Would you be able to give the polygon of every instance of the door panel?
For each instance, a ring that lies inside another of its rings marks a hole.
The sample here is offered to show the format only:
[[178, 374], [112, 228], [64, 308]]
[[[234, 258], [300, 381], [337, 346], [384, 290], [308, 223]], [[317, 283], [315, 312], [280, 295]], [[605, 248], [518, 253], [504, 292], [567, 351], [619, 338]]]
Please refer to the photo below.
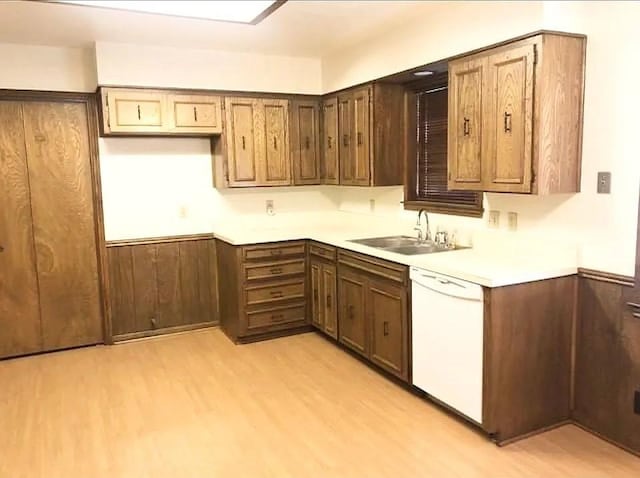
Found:
[[160, 132], [166, 130], [164, 114], [164, 107], [165, 103], [162, 94], [149, 92], [147, 93], [138, 91], [134, 92], [128, 91], [108, 91], [107, 98], [109, 109], [109, 127], [112, 132]]
[[367, 88], [354, 91], [353, 96], [353, 137], [352, 144], [353, 180], [352, 184], [366, 186], [370, 185], [370, 174], [371, 170], [370, 161], [370, 90]]
[[467, 61], [451, 64], [449, 74], [449, 103], [448, 124], [449, 145], [448, 162], [449, 174], [448, 189], [461, 189], [482, 190], [482, 169], [481, 158], [483, 130], [482, 125], [482, 97], [484, 76], [486, 68], [486, 58], [473, 61]]
[[408, 333], [407, 328], [407, 317], [406, 294], [405, 289], [391, 284], [379, 282], [372, 282], [369, 289], [368, 303], [370, 307], [369, 316], [371, 323], [371, 361], [401, 378], [408, 379], [407, 353], [406, 345]]
[[101, 298], [98, 272], [91, 169], [90, 164], [86, 105], [78, 103], [27, 103], [23, 105], [28, 168], [31, 190], [32, 208], [41, 310], [43, 345], [46, 350], [98, 343], [102, 340]]
[[187, 133], [201, 133], [205, 134], [220, 133], [222, 130], [221, 113], [221, 98], [216, 96], [180, 95], [170, 95], [168, 100], [170, 109], [171, 131]]
[[30, 201], [30, 195], [25, 146], [22, 105], [16, 102], [0, 102], [0, 183], [0, 357], [4, 357], [32, 353], [41, 350], [40, 316]]
[[255, 186], [258, 180], [257, 171], [257, 148], [254, 131], [254, 119], [258, 105], [252, 99], [227, 98], [225, 111], [227, 116], [226, 120], [227, 128], [226, 134], [227, 140], [227, 154], [229, 181], [229, 186]]
[[323, 310], [324, 330], [327, 334], [335, 339], [338, 339], [337, 306], [337, 294], [336, 265], [323, 264], [321, 274], [321, 288], [322, 292], [321, 299], [325, 302], [321, 305]]
[[325, 101], [323, 105], [323, 139], [322, 144], [323, 157], [322, 178], [324, 184], [339, 184], [339, 159], [338, 152], [339, 144], [338, 121], [338, 99], [335, 97]]
[[322, 330], [324, 325], [324, 309], [321, 301], [323, 296], [321, 277], [322, 264], [313, 260], [310, 265], [311, 293], [312, 293], [311, 308], [312, 325]]
[[165, 244], [157, 244], [157, 260], [156, 264], [157, 272], [157, 327], [162, 328], [183, 325], [183, 308], [181, 292], [180, 260], [179, 243], [167, 243]]
[[291, 152], [291, 156], [293, 165], [294, 179], [294, 184], [298, 185], [303, 184], [320, 184], [320, 157], [318, 140], [319, 134], [319, 106], [317, 102], [313, 101], [304, 102], [299, 101], [292, 103]]
[[264, 134], [266, 155], [264, 165], [264, 175], [261, 184], [268, 185], [287, 185], [291, 183], [288, 138], [288, 123], [287, 114], [288, 102], [285, 100], [264, 100]]
[[488, 123], [487, 127], [488, 137], [485, 156], [487, 163], [486, 173], [488, 177], [486, 190], [493, 191], [530, 192], [531, 180], [533, 101], [534, 45], [527, 45], [489, 56], [489, 86], [487, 90], [488, 104]]
[[339, 321], [339, 341], [359, 353], [366, 356], [368, 352], [366, 317], [366, 280], [360, 275], [347, 269], [341, 269], [338, 281], [339, 304], [340, 310], [338, 319]]
[[339, 148], [338, 152], [340, 164], [339, 164], [340, 184], [348, 185], [353, 183], [354, 177], [353, 149], [351, 145], [352, 137], [352, 127], [353, 103], [351, 95], [347, 95], [338, 97], [338, 133]]

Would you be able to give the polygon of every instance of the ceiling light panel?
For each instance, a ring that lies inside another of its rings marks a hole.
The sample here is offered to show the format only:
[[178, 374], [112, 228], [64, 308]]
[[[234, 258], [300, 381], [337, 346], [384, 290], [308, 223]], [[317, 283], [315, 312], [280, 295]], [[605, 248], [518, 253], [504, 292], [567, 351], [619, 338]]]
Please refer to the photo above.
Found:
[[251, 23], [266, 10], [273, 5], [276, 1], [260, 1], [256, 0], [230, 1], [171, 1], [167, 0], [155, 1], [128, 1], [110, 0], [106, 1], [94, 0], [55, 0], [56, 3], [62, 3], [147, 13], [204, 19], [245, 23]]

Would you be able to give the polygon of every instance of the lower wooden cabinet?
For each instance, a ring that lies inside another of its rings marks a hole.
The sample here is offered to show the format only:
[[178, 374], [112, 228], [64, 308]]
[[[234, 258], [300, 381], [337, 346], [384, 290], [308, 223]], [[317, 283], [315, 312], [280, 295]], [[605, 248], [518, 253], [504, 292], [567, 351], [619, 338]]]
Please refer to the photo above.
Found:
[[367, 358], [376, 365], [404, 380], [409, 381], [408, 267], [354, 253], [338, 251], [338, 298], [339, 302], [338, 325], [338, 338], [341, 343]]
[[208, 237], [176, 238], [108, 243], [107, 253], [110, 289], [109, 296], [112, 335], [115, 341], [168, 332], [191, 329], [217, 324], [218, 318], [216, 256], [214, 239]]

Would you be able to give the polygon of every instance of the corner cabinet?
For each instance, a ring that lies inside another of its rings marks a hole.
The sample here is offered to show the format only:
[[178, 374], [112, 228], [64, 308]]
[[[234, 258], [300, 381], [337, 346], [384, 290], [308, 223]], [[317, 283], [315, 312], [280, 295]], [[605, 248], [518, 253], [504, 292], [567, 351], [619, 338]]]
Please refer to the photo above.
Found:
[[579, 192], [580, 182], [583, 111], [584, 65], [586, 38], [582, 36], [551, 33], [544, 33], [532, 37], [451, 61], [449, 65], [449, 108], [448, 149], [449, 189], [538, 194], [565, 193]]
[[326, 97], [323, 103], [323, 124], [322, 143], [323, 183], [357, 186], [378, 186], [399, 185], [403, 184], [404, 104], [404, 89], [400, 84], [374, 83], [369, 85], [343, 91], [336, 96]]
[[338, 254], [338, 338], [341, 343], [363, 356], [379, 367], [405, 381], [409, 381], [409, 352], [408, 267], [364, 255], [340, 250]]
[[244, 187], [286, 185], [291, 185], [291, 170], [289, 158], [289, 101], [277, 99], [245, 98], [227, 97], [225, 103], [226, 179], [229, 187]]

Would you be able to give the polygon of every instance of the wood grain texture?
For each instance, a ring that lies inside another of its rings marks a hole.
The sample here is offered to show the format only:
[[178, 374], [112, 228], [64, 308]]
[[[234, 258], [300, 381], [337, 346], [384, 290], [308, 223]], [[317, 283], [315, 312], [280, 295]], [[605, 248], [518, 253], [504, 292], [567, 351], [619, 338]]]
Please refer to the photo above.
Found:
[[363, 186], [370, 186], [372, 183], [372, 150], [371, 135], [372, 113], [371, 103], [372, 93], [372, 87], [366, 87], [353, 90], [352, 95], [352, 120], [351, 156], [353, 176], [352, 180], [342, 184], [346, 185]]
[[323, 184], [339, 184], [340, 179], [339, 160], [340, 137], [338, 127], [338, 100], [336, 96], [323, 99], [322, 108], [322, 155], [321, 172]]
[[225, 120], [226, 156], [228, 171], [228, 185], [232, 187], [255, 186], [259, 184], [258, 168], [260, 146], [257, 142], [255, 124], [259, 113], [260, 103], [250, 98], [236, 98], [226, 97], [225, 102]]
[[0, 476], [38, 478], [88, 476], [95, 478], [131, 477], [144, 478], [200, 478], [204, 476], [388, 478], [499, 477], [538, 478], [584, 477], [637, 478], [639, 459], [571, 425], [499, 449], [476, 430], [375, 372], [317, 334], [306, 334], [244, 346], [234, 346], [217, 328], [202, 331], [104, 347], [96, 347], [0, 362], [0, 380], [7, 395], [0, 410], [0, 449], [5, 450], [0, 465]]
[[533, 187], [540, 194], [580, 192], [585, 65], [586, 45], [586, 38], [551, 34], [542, 36], [541, 42], [539, 78], [537, 80], [537, 94], [534, 119], [538, 140], [534, 145], [534, 153], [537, 177]]
[[400, 85], [381, 83], [375, 82], [373, 86], [372, 95], [372, 139], [371, 150], [372, 186], [390, 186], [403, 184], [403, 168], [405, 128], [404, 119], [404, 87]]
[[216, 239], [217, 261], [217, 273], [219, 277], [219, 290], [220, 326], [227, 336], [233, 341], [237, 341], [240, 333], [240, 328], [245, 306], [243, 301], [241, 267], [242, 269], [242, 248], [236, 247], [223, 241]]
[[340, 266], [338, 277], [338, 300], [339, 308], [338, 319], [339, 341], [356, 352], [366, 357], [369, 353], [368, 323], [366, 311], [367, 291], [366, 278], [357, 271], [345, 266]]
[[168, 124], [166, 116], [166, 95], [161, 91], [134, 89], [103, 88], [101, 91], [103, 116], [103, 125], [105, 133], [151, 134], [164, 133], [168, 132]]
[[338, 96], [338, 148], [340, 184], [345, 185], [353, 183], [355, 174], [353, 156], [353, 148], [351, 144], [353, 140], [353, 102], [351, 93], [344, 93]]
[[22, 108], [22, 104], [17, 102], [1, 101], [0, 107], [0, 284], [0, 358], [31, 353], [41, 350], [42, 344], [41, 339], [39, 299], [32, 219], [29, 180], [26, 155]]
[[321, 299], [321, 303], [324, 329], [323, 330], [326, 334], [334, 339], [338, 339], [338, 322], [337, 318], [338, 310], [337, 279], [337, 269], [335, 264], [323, 263], [320, 278], [322, 292]]
[[263, 123], [263, 131], [264, 159], [258, 163], [262, 170], [260, 185], [291, 185], [291, 165], [289, 149], [289, 116], [288, 112], [289, 100], [269, 100], [263, 99], [261, 103], [261, 119]]
[[572, 327], [574, 296], [576, 292], [576, 277], [566, 277], [485, 290], [485, 330], [483, 420], [483, 428], [501, 442], [561, 423], [569, 418], [572, 344]]
[[579, 285], [579, 298], [575, 382], [575, 408], [572, 416], [580, 424], [640, 455], [640, 416], [633, 413], [634, 392], [640, 389], [640, 320], [632, 315], [638, 311], [626, 306], [628, 302], [637, 303], [640, 298], [638, 289], [593, 279], [581, 278]]
[[486, 59], [480, 58], [473, 60], [458, 60], [449, 64], [449, 94], [448, 117], [448, 161], [449, 175], [448, 188], [456, 190], [468, 189], [477, 190], [481, 187], [483, 166], [482, 148], [483, 134], [483, 103], [482, 99], [487, 67]]
[[34, 103], [24, 103], [25, 138], [28, 162], [40, 298], [43, 344], [46, 350], [97, 343], [103, 340], [101, 294], [98, 268], [93, 190], [88, 127], [87, 105], [79, 103]]
[[168, 117], [168, 130], [173, 133], [194, 134], [202, 134], [206, 135], [219, 134], [222, 132], [222, 120], [221, 116], [222, 106], [222, 98], [218, 96], [200, 95], [185, 95], [171, 94], [167, 96], [167, 104], [169, 112]]
[[536, 45], [515, 45], [510, 49], [502, 50], [488, 57], [487, 82], [485, 89], [485, 114], [483, 118], [485, 135], [483, 143], [484, 183], [493, 192], [527, 192], [531, 191], [534, 82], [534, 62]]
[[291, 100], [290, 105], [291, 112], [290, 125], [290, 151], [294, 185], [312, 185], [321, 183], [320, 128], [320, 105], [318, 101], [307, 101]]
[[169, 332], [203, 324], [216, 324], [218, 316], [215, 244], [213, 239], [187, 240], [181, 242], [143, 243], [108, 248], [110, 283], [110, 298], [113, 328], [113, 336], [120, 340], [124, 337], [136, 337], [155, 330]]

